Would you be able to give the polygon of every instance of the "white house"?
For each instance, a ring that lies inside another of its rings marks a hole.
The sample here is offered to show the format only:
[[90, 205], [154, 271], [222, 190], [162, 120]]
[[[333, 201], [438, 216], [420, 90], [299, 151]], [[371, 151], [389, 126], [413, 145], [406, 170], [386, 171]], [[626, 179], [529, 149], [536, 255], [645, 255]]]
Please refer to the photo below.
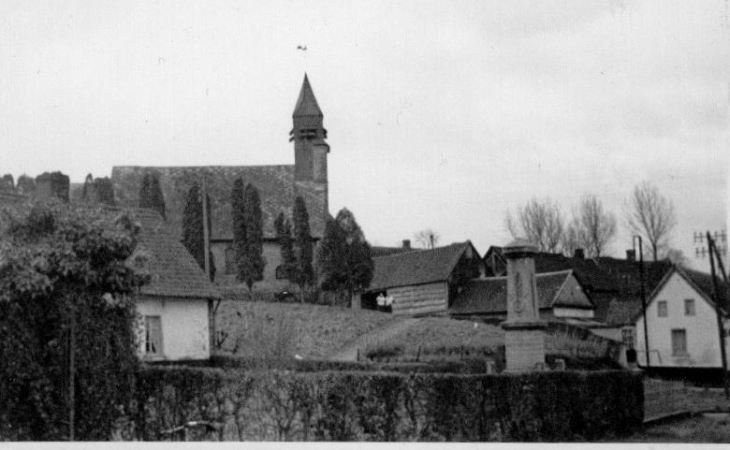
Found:
[[[712, 276], [705, 273], [674, 267], [665, 276], [648, 298], [646, 315], [649, 343], [650, 367], [681, 368], [718, 368], [722, 366], [721, 351], [715, 303], [712, 298]], [[634, 320], [636, 341], [637, 361], [640, 366], [646, 366], [644, 323], [643, 313], [639, 312]], [[727, 309], [723, 308], [722, 319], [725, 332], [724, 343], [730, 357], [730, 342], [727, 337], [727, 331], [730, 325], [727, 313]], [[718, 279], [721, 305], [727, 305], [727, 286]]]
[[210, 331], [212, 323], [212, 304], [220, 298], [218, 290], [206, 277], [203, 271], [175, 234], [166, 227], [162, 219], [156, 212], [145, 210], [134, 210], [133, 217], [141, 224], [141, 230], [138, 248], [147, 254], [148, 259], [146, 268], [151, 275], [150, 283], [144, 286], [136, 297], [138, 317], [139, 356], [144, 360], [150, 361], [163, 360], [193, 360], [208, 359], [210, 355]]

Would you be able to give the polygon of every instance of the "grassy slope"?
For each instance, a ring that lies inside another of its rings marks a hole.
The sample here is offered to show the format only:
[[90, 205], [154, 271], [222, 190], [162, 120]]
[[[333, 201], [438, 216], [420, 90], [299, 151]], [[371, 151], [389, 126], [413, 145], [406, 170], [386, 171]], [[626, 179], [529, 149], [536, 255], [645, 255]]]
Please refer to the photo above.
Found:
[[306, 359], [319, 359], [324, 358], [345, 347], [360, 336], [390, 323], [405, 319], [381, 312], [327, 306], [237, 301], [223, 301], [217, 313], [217, 329], [229, 334], [222, 346], [222, 353], [248, 357], [291, 356], [297, 354]]

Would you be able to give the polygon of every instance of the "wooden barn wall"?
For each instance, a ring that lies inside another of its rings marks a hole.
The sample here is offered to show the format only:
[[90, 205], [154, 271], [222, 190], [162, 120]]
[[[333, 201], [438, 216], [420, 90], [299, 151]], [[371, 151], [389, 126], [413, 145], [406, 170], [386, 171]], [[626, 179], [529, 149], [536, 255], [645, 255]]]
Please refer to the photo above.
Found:
[[412, 315], [443, 311], [447, 310], [448, 300], [448, 286], [446, 282], [441, 282], [423, 285], [401, 287], [388, 289], [388, 295], [393, 297], [393, 314], [402, 315]]

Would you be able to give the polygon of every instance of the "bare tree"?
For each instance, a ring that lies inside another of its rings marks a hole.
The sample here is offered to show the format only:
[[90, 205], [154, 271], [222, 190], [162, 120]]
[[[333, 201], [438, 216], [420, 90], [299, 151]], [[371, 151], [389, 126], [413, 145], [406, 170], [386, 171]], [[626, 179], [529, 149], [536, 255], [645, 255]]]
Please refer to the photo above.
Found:
[[602, 202], [593, 194], [585, 194], [581, 200], [578, 209], [575, 213], [574, 224], [575, 224], [578, 241], [581, 247], [586, 250], [586, 255], [592, 257], [599, 257], [606, 249], [615, 236], [616, 232], [616, 219], [613, 214], [604, 210]]
[[576, 249], [584, 248], [579, 235], [579, 225], [576, 218], [572, 220], [565, 229], [561, 241], [561, 247], [566, 256], [573, 256]]
[[676, 223], [673, 203], [661, 194], [655, 186], [645, 181], [635, 187], [626, 204], [626, 217], [628, 226], [632, 233], [640, 235], [652, 250], [654, 261], [658, 260], [659, 251], [667, 249], [669, 244], [669, 236]]
[[674, 264], [683, 268], [689, 268], [691, 264], [689, 259], [682, 250], [674, 248], [668, 248], [665, 253], [664, 259], [668, 260]]
[[431, 229], [424, 229], [414, 234], [414, 239], [425, 248], [433, 249], [438, 244], [440, 237], [439, 233]]
[[553, 253], [557, 252], [563, 238], [564, 224], [562, 213], [559, 206], [549, 198], [540, 200], [533, 198], [524, 206], [518, 209], [516, 218], [508, 211], [506, 215], [505, 226], [514, 239], [525, 238], [537, 246], [540, 251]]

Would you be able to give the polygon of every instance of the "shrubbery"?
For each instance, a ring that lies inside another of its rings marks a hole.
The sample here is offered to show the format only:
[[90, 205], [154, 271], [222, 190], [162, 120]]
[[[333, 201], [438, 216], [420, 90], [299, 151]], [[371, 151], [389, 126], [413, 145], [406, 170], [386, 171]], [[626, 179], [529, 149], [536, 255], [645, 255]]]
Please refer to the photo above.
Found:
[[643, 421], [643, 383], [640, 375], [624, 371], [578, 372], [542, 372], [514, 375], [487, 375], [335, 371], [297, 372], [283, 370], [265, 371], [215, 368], [167, 367], [149, 367], [141, 372], [137, 400], [141, 407], [135, 421], [142, 438], [156, 440], [158, 431], [191, 420], [212, 420], [223, 423], [225, 439], [266, 440], [405, 441], [555, 441], [594, 440], [629, 432]]

